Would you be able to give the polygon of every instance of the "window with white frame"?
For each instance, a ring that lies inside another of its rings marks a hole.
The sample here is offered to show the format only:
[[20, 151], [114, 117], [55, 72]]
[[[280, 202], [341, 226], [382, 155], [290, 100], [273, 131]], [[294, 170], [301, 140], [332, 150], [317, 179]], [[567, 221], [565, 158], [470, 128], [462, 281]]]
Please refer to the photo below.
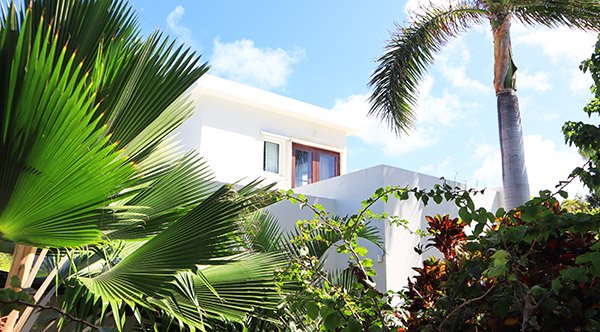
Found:
[[264, 140], [263, 166], [263, 170], [268, 172], [275, 173], [279, 174], [280, 170], [279, 164], [280, 162], [280, 145], [277, 143]]

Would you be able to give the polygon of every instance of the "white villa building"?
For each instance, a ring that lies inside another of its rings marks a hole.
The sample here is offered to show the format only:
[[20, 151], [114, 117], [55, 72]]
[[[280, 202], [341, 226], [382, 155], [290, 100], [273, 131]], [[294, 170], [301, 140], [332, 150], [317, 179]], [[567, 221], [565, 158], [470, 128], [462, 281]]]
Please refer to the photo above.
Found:
[[[191, 92], [196, 104], [196, 112], [180, 129], [182, 139], [187, 148], [196, 149], [207, 161], [214, 171], [218, 181], [230, 183], [244, 179], [248, 181], [258, 178], [264, 178], [278, 183], [277, 187], [283, 189], [293, 188], [296, 193], [302, 193], [312, 201], [322, 204], [329, 212], [342, 216], [356, 213], [361, 206], [360, 202], [372, 195], [377, 188], [393, 185], [424, 188], [431, 188], [441, 181], [435, 177], [390, 166], [381, 165], [347, 174], [346, 137], [352, 135], [357, 130], [344, 125], [343, 119], [334, 118], [329, 110], [265, 91], [209, 75], [203, 75]], [[380, 290], [398, 290], [405, 286], [407, 278], [413, 275], [412, 267], [421, 265], [423, 258], [412, 249], [424, 239], [402, 228], [381, 222], [377, 225], [385, 240], [385, 252], [373, 245], [366, 244], [368, 255], [375, 263], [377, 274], [374, 280]], [[457, 216], [458, 210], [453, 204], [445, 203], [441, 205], [430, 204], [426, 207], [412, 199], [402, 202], [392, 199], [386, 204], [380, 202], [373, 207], [374, 212], [394, 214], [409, 221], [409, 230], [426, 229], [425, 216], [446, 213]], [[312, 218], [312, 213], [288, 202], [280, 202], [268, 208], [279, 220], [283, 229], [291, 229], [299, 219]], [[500, 191], [487, 189], [484, 195], [473, 197], [477, 205], [494, 211], [503, 204]], [[347, 260], [332, 252], [327, 261], [328, 267], [347, 268]]]

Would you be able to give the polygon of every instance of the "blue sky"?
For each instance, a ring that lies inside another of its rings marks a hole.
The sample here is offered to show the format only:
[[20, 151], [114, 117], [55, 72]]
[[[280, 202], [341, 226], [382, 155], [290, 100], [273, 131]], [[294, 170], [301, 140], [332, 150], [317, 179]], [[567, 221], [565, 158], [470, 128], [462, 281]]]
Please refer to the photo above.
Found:
[[[365, 100], [369, 93], [367, 83], [386, 42], [397, 24], [406, 24], [410, 12], [429, 0], [390, 1], [277, 1], [273, 0], [251, 1], [232, 0], [212, 1], [160, 1], [138, 0], [131, 3], [138, 12], [144, 34], [159, 28], [198, 50], [212, 66], [211, 74], [255, 86], [326, 108], [338, 113], [340, 120], [361, 128], [360, 132], [348, 139], [348, 167], [350, 171], [380, 164], [385, 164], [464, 182], [471, 186], [499, 186], [501, 182], [500, 159], [497, 127], [496, 100], [492, 86], [492, 43], [489, 25], [477, 26], [469, 33], [451, 41], [430, 68], [420, 87], [418, 120], [411, 134], [398, 139], [374, 118], [365, 118], [369, 106]], [[573, 168], [583, 163], [576, 151], [565, 146], [560, 129], [566, 120], [587, 120], [582, 108], [590, 98], [591, 79], [578, 71], [579, 62], [590, 55], [596, 38], [594, 34], [562, 29], [531, 28], [514, 23], [512, 29], [513, 52], [518, 71], [518, 88], [523, 122], [527, 163], [532, 192], [545, 188], [551, 188], [570, 173]], [[573, 192], [582, 191], [580, 185], [576, 184], [568, 188]]]

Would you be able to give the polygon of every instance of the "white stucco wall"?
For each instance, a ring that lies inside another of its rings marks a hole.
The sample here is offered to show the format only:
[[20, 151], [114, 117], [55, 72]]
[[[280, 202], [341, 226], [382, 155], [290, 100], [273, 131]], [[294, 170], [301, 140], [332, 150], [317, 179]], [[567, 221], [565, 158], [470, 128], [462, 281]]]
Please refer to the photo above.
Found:
[[[382, 165], [350, 173], [345, 175], [295, 189], [295, 193], [301, 193], [308, 196], [326, 198], [332, 200], [334, 208], [328, 211], [341, 216], [355, 214], [361, 207], [361, 202], [372, 195], [377, 188], [396, 185], [428, 189], [441, 182], [438, 178], [389, 166]], [[423, 259], [436, 253], [430, 250], [421, 257], [412, 249], [420, 242], [425, 244], [425, 240], [403, 228], [376, 221], [374, 225], [383, 233], [385, 241], [385, 252], [370, 243], [363, 243], [369, 251], [367, 256], [374, 261], [377, 274], [374, 280], [380, 290], [398, 290], [406, 285], [407, 278], [414, 274], [412, 268], [416, 266], [420, 266]], [[371, 209], [376, 213], [387, 212], [409, 221], [408, 227], [411, 231], [427, 228], [426, 215], [449, 214], [454, 217], [458, 215], [458, 210], [454, 204], [445, 202], [439, 205], [432, 202], [426, 206], [416, 202], [414, 198], [401, 202], [391, 197], [387, 204], [380, 202], [374, 205]], [[473, 196], [476, 206], [494, 210], [499, 207], [499, 192], [494, 190], [486, 190], [485, 195]], [[273, 213], [280, 218], [291, 219], [299, 213], [298, 208], [287, 203], [278, 203]], [[331, 252], [326, 267], [339, 269], [347, 267], [347, 259]], [[456, 186], [455, 182], [449, 185]]]
[[[217, 180], [223, 182], [235, 182], [241, 179], [251, 180], [258, 177], [277, 182], [279, 188], [290, 188], [292, 173], [292, 142], [340, 152], [340, 174], [346, 173], [346, 137], [354, 130], [337, 123], [331, 118], [328, 110], [275, 94], [211, 76], [202, 77], [191, 93], [196, 105], [195, 114], [178, 129], [179, 137], [187, 149], [195, 149], [205, 158], [215, 173]], [[263, 152], [265, 140], [280, 144], [279, 174], [263, 171]]]
[[[292, 144], [296, 143], [339, 152], [340, 156], [340, 176], [295, 189], [297, 193], [305, 194], [312, 203], [321, 203], [329, 212], [342, 216], [354, 214], [361, 208], [361, 201], [371, 196], [377, 188], [393, 185], [423, 188], [431, 188], [441, 181], [434, 177], [389, 166], [378, 166], [346, 174], [346, 137], [356, 130], [344, 126], [325, 109], [244, 85], [211, 76], [205, 74], [191, 91], [192, 99], [195, 103], [195, 114], [179, 128], [179, 138], [187, 149], [195, 149], [204, 157], [215, 173], [217, 182], [232, 183], [245, 179], [242, 183], [259, 178], [278, 183], [278, 188], [290, 188], [292, 173]], [[384, 236], [385, 251], [370, 243], [362, 243], [369, 251], [368, 255], [374, 262], [377, 275], [374, 279], [380, 290], [398, 290], [404, 286], [408, 277], [413, 275], [412, 267], [421, 265], [423, 258], [413, 250], [414, 246], [424, 240], [404, 229], [378, 221], [373, 222]], [[432, 204], [424, 207], [412, 198], [402, 202], [392, 199], [386, 204], [379, 202], [371, 208], [376, 213], [388, 212], [409, 221], [408, 228], [413, 230], [426, 228], [425, 215], [446, 214], [457, 216], [457, 208], [448, 202], [441, 205]], [[313, 218], [312, 211], [281, 201], [267, 209], [279, 218], [283, 230], [291, 230], [298, 220]], [[279, 175], [263, 171], [263, 149], [265, 140], [278, 143], [280, 147]], [[476, 205], [495, 210], [500, 204], [498, 191], [488, 190], [486, 194], [474, 197]], [[332, 269], [342, 269], [348, 266], [347, 258], [331, 251], [326, 266]]]

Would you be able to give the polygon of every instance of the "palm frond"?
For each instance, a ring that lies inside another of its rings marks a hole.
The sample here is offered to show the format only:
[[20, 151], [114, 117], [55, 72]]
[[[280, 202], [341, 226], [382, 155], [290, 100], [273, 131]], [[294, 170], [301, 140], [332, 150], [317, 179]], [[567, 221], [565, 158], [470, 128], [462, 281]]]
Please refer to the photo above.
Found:
[[0, 117], [0, 182], [4, 183], [0, 191], [0, 236], [11, 241], [42, 246], [76, 246], [99, 241], [101, 235], [94, 220], [90, 217], [98, 214], [97, 208], [110, 202], [110, 197], [127, 186], [135, 169], [119, 155], [114, 144], [108, 144], [108, 138], [102, 138], [102, 131], [97, 129], [99, 119], [94, 119], [95, 106], [94, 83], [78, 77], [83, 65], [74, 63], [74, 57], [67, 57], [66, 49], [59, 46], [57, 36], [43, 31], [42, 24], [38, 24], [37, 31], [33, 31], [31, 11], [29, 9], [22, 24], [17, 42], [14, 46], [12, 65], [4, 82], [6, 94], [2, 101]]
[[151, 296], [165, 284], [173, 279], [177, 271], [193, 268], [195, 264], [205, 265], [218, 264], [226, 261], [225, 257], [232, 255], [238, 243], [236, 239], [237, 233], [237, 223], [241, 218], [240, 214], [248, 209], [252, 200], [248, 198], [239, 198], [229, 186], [223, 186], [186, 215], [178, 220], [171, 223], [169, 227], [145, 243], [141, 247], [125, 258], [111, 270], [95, 278], [84, 278], [80, 280], [90, 292], [102, 297], [106, 301], [110, 302], [145, 303], [144, 296]]
[[[131, 207], [138, 206], [143, 219], [128, 219], [126, 215], [124, 220], [115, 222], [127, 225], [107, 234], [109, 239], [144, 239], [152, 236], [167, 228], [169, 224], [185, 215], [198, 203], [210, 195], [216, 188], [212, 173], [205, 162], [194, 153], [189, 153], [177, 159], [161, 176], [151, 181], [146, 188], [140, 190], [123, 204]], [[115, 229], [114, 225], [105, 225], [109, 229]]]
[[277, 218], [266, 210], [263, 210], [250, 215], [246, 218], [241, 226], [242, 239], [243, 239], [246, 248], [257, 252], [274, 252], [281, 251], [283, 247], [283, 233], [280, 227]]
[[[136, 160], [140, 158], [136, 156], [146, 150], [142, 147], [152, 147], [192, 114], [192, 106], [185, 97], [180, 97], [209, 67], [205, 64], [199, 64], [200, 58], [193, 52], [180, 46], [176, 48], [176, 43], [158, 33], [152, 34], [147, 41], [138, 47], [133, 47], [134, 58], [127, 61], [121, 59], [121, 47], [110, 48], [105, 55], [106, 61], [110, 63], [115, 61], [121, 65], [108, 65], [103, 76], [109, 78], [102, 81], [110, 86], [110, 90], [102, 86], [99, 94], [102, 102], [100, 111], [107, 117], [107, 132], [112, 133], [112, 140], [118, 142], [119, 147], [126, 147], [126, 152]], [[133, 141], [138, 144], [129, 144]]]
[[354, 272], [353, 267], [349, 267], [343, 270], [338, 270], [330, 272], [327, 275], [328, 280], [333, 284], [349, 290], [353, 288], [354, 283], [359, 282]]
[[41, 24], [44, 32], [48, 31], [58, 37], [58, 44], [67, 47], [67, 54], [75, 54], [75, 63], [83, 62], [85, 73], [94, 65], [94, 59], [103, 46], [107, 45], [106, 41], [115, 40], [122, 40], [127, 43], [137, 40], [140, 32], [134, 10], [125, 0], [63, 0], [59, 1], [45, 0], [24, 1], [23, 5], [30, 8], [35, 23], [39, 22], [42, 17], [48, 24]]
[[[270, 254], [257, 253], [238, 256], [228, 264], [208, 267], [201, 269], [202, 277], [195, 275], [194, 280], [195, 297], [198, 306], [185, 295], [180, 292], [176, 291], [169, 297], [162, 301], [159, 305], [167, 310], [173, 316], [189, 325], [201, 328], [206, 325], [210, 326], [210, 319], [240, 322], [249, 314], [258, 309], [274, 310], [280, 302], [281, 298], [273, 281], [276, 270], [284, 266], [285, 262], [281, 254]], [[201, 308], [202, 315], [198, 316], [198, 307]], [[207, 282], [211, 285], [208, 288]]]
[[[326, 252], [337, 242], [341, 240], [341, 236], [337, 233], [329, 229], [320, 228], [313, 230], [313, 240], [307, 242], [306, 245], [309, 255], [323, 259]], [[368, 223], [356, 230], [358, 237], [374, 244], [383, 250], [384, 250], [384, 240], [379, 229], [370, 223]], [[292, 240], [300, 235], [300, 231], [297, 228], [285, 235], [284, 245], [287, 251], [295, 255], [299, 255], [300, 249], [294, 244]], [[341, 219], [340, 217], [336, 217], [334, 218]]]
[[513, 2], [513, 16], [526, 25], [541, 25], [549, 27], [565, 26], [571, 28], [581, 29], [591, 31], [600, 31], [600, 3], [596, 0], [549, 0], [539, 1], [522, 0]]
[[449, 39], [458, 35], [474, 25], [482, 23], [486, 16], [485, 8], [480, 8], [478, 2], [472, 1], [463, 1], [446, 7], [431, 5], [424, 14], [417, 14], [413, 22], [406, 29], [399, 26], [386, 47], [384, 55], [378, 59], [379, 64], [372, 75], [369, 85], [374, 89], [370, 97], [371, 107], [368, 115], [374, 115], [381, 119], [398, 135], [409, 130], [415, 121], [414, 107], [416, 106], [418, 91], [418, 84], [427, 66], [433, 62], [434, 54], [444, 46]]

